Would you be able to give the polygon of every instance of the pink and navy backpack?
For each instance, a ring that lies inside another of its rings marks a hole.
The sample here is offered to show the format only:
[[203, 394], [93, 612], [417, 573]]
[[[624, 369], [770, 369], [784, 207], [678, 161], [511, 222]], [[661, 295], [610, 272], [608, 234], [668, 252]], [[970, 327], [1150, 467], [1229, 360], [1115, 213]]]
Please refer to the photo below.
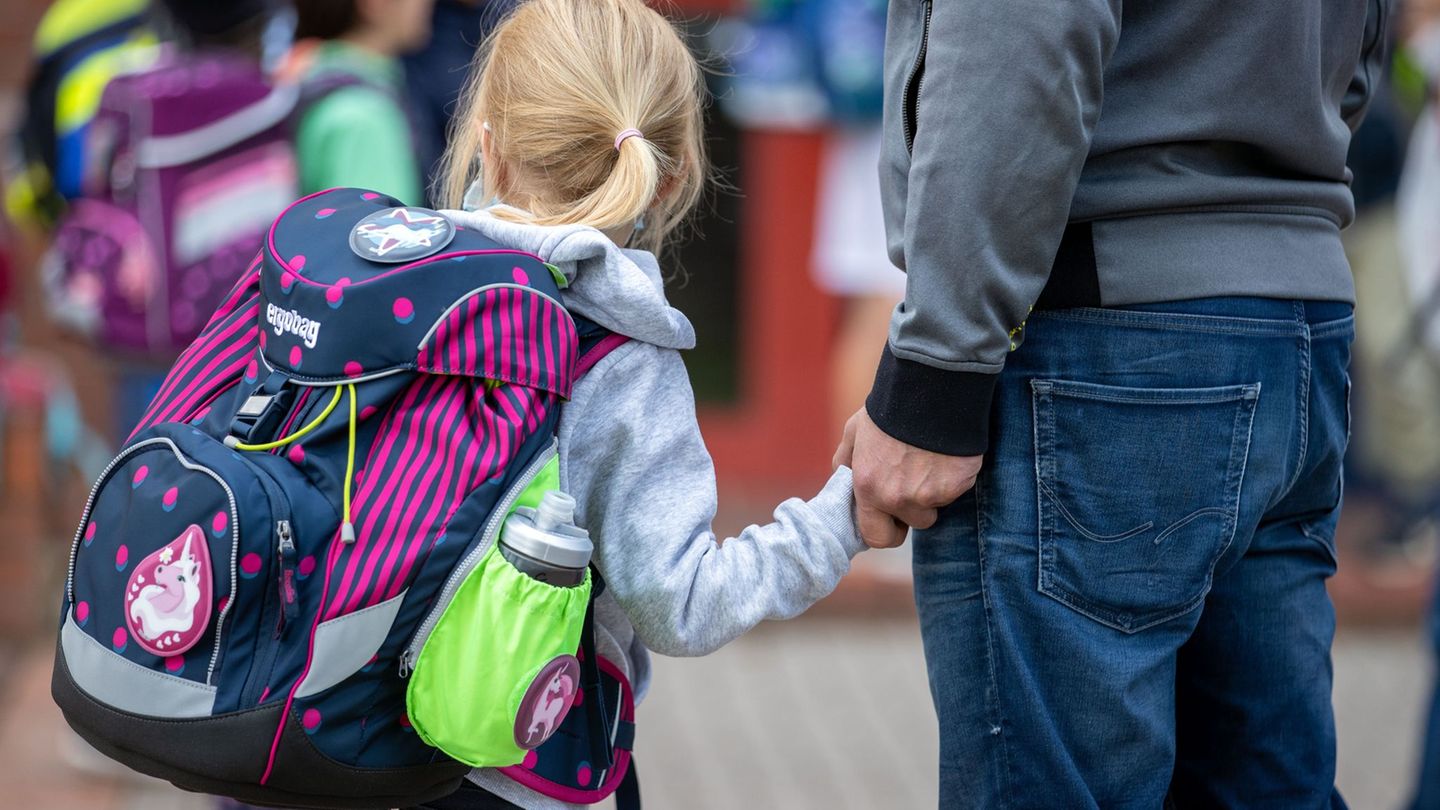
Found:
[[[70, 553], [52, 692], [70, 725], [96, 748], [131, 768], [195, 790], [264, 805], [315, 808], [388, 808], [419, 804], [450, 794], [473, 765], [499, 767], [522, 784], [565, 801], [595, 803], [619, 791], [622, 806], [639, 807], [630, 755], [634, 732], [633, 695], [621, 672], [594, 651], [593, 602], [603, 584], [594, 570], [583, 588], [557, 588], [518, 574], [494, 548], [505, 516], [559, 482], [554, 438], [560, 410], [579, 375], [625, 339], [572, 316], [559, 302], [563, 277], [538, 257], [506, 248], [429, 210], [358, 189], [335, 189], [300, 199], [270, 226], [263, 250], [172, 369], [136, 430], [94, 485]], [[446, 691], [465, 728], [495, 731], [481, 746], [446, 735], [455, 718]], [[465, 708], [485, 688], [496, 692], [494, 703]], [[507, 672], [524, 676], [496, 691], [493, 682]], [[519, 632], [525, 621], [545, 622], [544, 633]]]

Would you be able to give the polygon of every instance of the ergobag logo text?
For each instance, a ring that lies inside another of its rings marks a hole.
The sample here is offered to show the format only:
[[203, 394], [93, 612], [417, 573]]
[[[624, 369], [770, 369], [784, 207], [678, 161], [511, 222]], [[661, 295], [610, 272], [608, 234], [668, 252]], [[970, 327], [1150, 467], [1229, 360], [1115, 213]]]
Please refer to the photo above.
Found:
[[267, 304], [266, 311], [266, 319], [277, 336], [281, 336], [286, 333], [294, 334], [302, 339], [307, 348], [315, 348], [321, 323], [301, 315], [298, 311], [284, 309], [273, 304]]

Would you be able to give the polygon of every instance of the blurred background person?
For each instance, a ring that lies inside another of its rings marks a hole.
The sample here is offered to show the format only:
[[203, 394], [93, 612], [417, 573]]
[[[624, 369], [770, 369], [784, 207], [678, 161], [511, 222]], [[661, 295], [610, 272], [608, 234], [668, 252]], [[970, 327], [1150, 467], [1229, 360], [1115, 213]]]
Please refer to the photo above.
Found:
[[837, 435], [868, 394], [895, 305], [904, 297], [905, 277], [888, 259], [877, 168], [880, 161], [886, 0], [803, 0], [799, 17], [812, 45], [816, 74], [827, 102], [829, 124], [822, 159], [812, 266], [817, 286], [842, 300], [842, 312], [831, 362], [830, 419]]
[[48, 8], [34, 35], [32, 64], [20, 126], [13, 141], [5, 206], [16, 223], [51, 229], [65, 209], [67, 201], [81, 194], [87, 127], [97, 112], [104, 87], [117, 72], [134, 66], [157, 40], [146, 0], [60, 0]]
[[266, 0], [165, 0], [150, 8], [152, 27], [165, 40], [143, 56], [144, 66], [120, 72], [107, 83], [97, 112], [87, 130], [82, 188], [62, 217], [42, 268], [51, 317], [90, 341], [116, 370], [113, 437], [126, 434], [156, 391], [169, 364], [197, 334], [221, 298], [260, 249], [262, 229], [296, 196], [296, 168], [287, 123], [294, 107], [294, 90], [274, 87], [261, 70], [261, 38], [271, 16]]
[[412, 118], [418, 158], [429, 207], [438, 208], [442, 205], [432, 192], [440, 159], [445, 147], [452, 117], [455, 113], [460, 93], [479, 45], [519, 0], [437, 0], [434, 5], [429, 42], [421, 49], [404, 56], [405, 90]]
[[302, 194], [343, 186], [361, 187], [385, 193], [412, 205], [425, 202], [419, 151], [399, 56], [423, 47], [430, 38], [433, 0], [294, 0], [296, 46], [281, 76], [299, 83], [301, 96], [296, 116], [296, 144]]

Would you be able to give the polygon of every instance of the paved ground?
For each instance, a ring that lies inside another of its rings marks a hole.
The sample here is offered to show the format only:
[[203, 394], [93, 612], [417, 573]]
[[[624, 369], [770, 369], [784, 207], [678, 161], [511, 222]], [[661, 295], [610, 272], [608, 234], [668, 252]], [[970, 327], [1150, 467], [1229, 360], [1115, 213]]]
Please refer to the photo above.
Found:
[[[935, 806], [932, 772], [936, 741], [914, 621], [809, 618], [765, 627], [706, 660], [658, 660], [656, 686], [641, 712], [639, 752], [649, 810], [768, 809], [928, 808]], [[1342, 634], [1335, 651], [1342, 790], [1355, 810], [1395, 810], [1409, 790], [1429, 669], [1418, 632], [1350, 630]], [[57, 810], [198, 810], [209, 805], [161, 784], [115, 775], [66, 734], [48, 695], [49, 653], [38, 649], [15, 659], [0, 715], [0, 807]], [[829, 709], [844, 705], [853, 707], [843, 724]]]

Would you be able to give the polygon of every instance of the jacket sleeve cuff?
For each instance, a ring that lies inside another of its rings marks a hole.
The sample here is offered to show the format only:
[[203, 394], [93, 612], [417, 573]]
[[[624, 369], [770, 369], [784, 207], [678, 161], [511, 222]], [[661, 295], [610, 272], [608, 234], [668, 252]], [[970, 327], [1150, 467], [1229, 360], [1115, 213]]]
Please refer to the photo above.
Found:
[[907, 444], [938, 453], [957, 456], [982, 456], [988, 447], [991, 402], [998, 375], [973, 372], [950, 371], [895, 357], [887, 343], [878, 368], [874, 385], [866, 401], [866, 409], [872, 421], [887, 434]]

